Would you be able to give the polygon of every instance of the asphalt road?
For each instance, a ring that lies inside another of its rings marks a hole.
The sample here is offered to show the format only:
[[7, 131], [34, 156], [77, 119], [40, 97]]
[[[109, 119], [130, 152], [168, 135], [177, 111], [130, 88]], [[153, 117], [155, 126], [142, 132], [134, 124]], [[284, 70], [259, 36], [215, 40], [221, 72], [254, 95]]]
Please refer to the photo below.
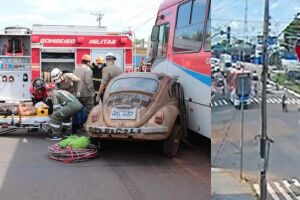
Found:
[[[300, 124], [300, 112], [298, 111], [297, 98], [292, 95], [287, 95], [290, 100], [287, 113], [282, 112], [280, 99], [284, 91], [277, 91], [273, 89], [267, 98], [267, 107], [268, 111], [267, 116], [268, 121], [267, 126], [269, 137], [276, 142], [271, 145], [270, 154], [270, 160], [268, 178], [270, 199], [296, 199], [300, 199], [300, 172], [299, 168], [300, 164], [300, 136], [299, 132]], [[241, 115], [241, 111], [234, 108], [230, 103], [226, 104], [212, 106], [212, 166], [227, 169], [232, 169], [239, 173], [240, 163], [240, 151]], [[259, 151], [259, 141], [254, 138], [260, 134], [261, 120], [260, 101], [254, 101], [245, 111], [244, 136], [244, 172], [245, 178], [249, 180], [254, 192], [258, 193], [259, 173], [260, 166]], [[211, 102], [218, 102], [225, 97], [218, 93]], [[277, 195], [271, 198], [270, 194]], [[260, 95], [256, 99], [260, 100]], [[287, 198], [288, 194], [292, 198]]]
[[45, 135], [39, 132], [30, 134], [22, 130], [22, 131], [0, 136], [0, 199], [3, 200], [62, 200], [169, 200], [199, 200], [199, 196], [202, 200], [210, 199], [210, 141], [201, 137], [193, 138], [194, 150], [183, 144], [177, 158], [171, 159], [164, 158], [160, 153], [159, 145], [155, 143], [113, 142], [108, 149], [99, 152], [98, 158], [87, 162], [66, 164], [49, 159], [47, 155], [47, 146], [54, 143], [45, 139]]

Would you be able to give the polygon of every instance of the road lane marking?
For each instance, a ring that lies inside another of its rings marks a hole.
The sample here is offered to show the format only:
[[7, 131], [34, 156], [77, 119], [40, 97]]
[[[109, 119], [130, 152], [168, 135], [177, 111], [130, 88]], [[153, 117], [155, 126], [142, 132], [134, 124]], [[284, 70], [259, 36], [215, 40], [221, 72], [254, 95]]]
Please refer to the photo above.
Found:
[[253, 97], [254, 101], [257, 101], [255, 102], [259, 103], [259, 100], [258, 99], [254, 97], [254, 99]]
[[280, 99], [275, 99], [277, 98], [273, 99], [276, 103], [280, 103]]
[[292, 191], [290, 183], [289, 184], [288, 180], [284, 180], [282, 181], [285, 186], [289, 192], [291, 195], [292, 193], [292, 196], [298, 199], [300, 198]]
[[287, 200], [293, 200], [286, 192], [280, 185], [278, 182], [274, 181], [274, 185], [277, 187], [280, 192], [285, 198]]
[[220, 106], [224, 105], [223, 104], [221, 100], [218, 100], [219, 107]]
[[259, 184], [253, 184], [253, 186], [255, 190], [257, 195], [260, 196], [260, 188]]
[[268, 100], [272, 103], [276, 103], [271, 99]]
[[223, 103], [226, 105], [228, 105], [228, 102], [224, 99], [223, 98]]
[[267, 189], [270, 194], [274, 200], [280, 200], [280, 199], [269, 183], [267, 183]]
[[300, 184], [298, 180], [296, 179], [292, 179], [292, 181], [293, 181], [295, 186], [300, 187]]

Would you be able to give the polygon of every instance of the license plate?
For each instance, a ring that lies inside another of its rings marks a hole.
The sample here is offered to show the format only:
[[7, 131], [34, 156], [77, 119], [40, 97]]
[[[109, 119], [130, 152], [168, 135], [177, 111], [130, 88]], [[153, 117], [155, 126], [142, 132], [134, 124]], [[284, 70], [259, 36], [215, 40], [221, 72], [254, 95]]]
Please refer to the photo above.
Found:
[[111, 112], [111, 119], [119, 119], [117, 120], [123, 119], [127, 119], [132, 120], [136, 119], [136, 108], [128, 109], [121, 109], [113, 108]]

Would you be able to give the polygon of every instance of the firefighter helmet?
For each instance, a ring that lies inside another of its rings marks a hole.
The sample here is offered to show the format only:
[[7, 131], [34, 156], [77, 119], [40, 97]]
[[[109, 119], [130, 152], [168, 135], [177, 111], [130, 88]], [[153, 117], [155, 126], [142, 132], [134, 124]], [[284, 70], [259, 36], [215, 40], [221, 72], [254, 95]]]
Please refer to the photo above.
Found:
[[91, 61], [91, 56], [88, 54], [84, 54], [81, 59], [81, 60], [90, 61]]
[[116, 60], [116, 58], [112, 52], [110, 52], [106, 54], [106, 60]]
[[33, 87], [38, 90], [41, 90], [45, 88], [46, 86], [46, 85], [45, 81], [41, 78], [35, 78], [33, 82]]
[[96, 58], [96, 63], [99, 64], [104, 64], [105, 63], [105, 59], [102, 57], [100, 56]]
[[61, 82], [60, 75], [62, 75], [62, 71], [60, 69], [56, 68], [54, 68], [51, 72], [51, 81], [55, 83], [60, 83]]

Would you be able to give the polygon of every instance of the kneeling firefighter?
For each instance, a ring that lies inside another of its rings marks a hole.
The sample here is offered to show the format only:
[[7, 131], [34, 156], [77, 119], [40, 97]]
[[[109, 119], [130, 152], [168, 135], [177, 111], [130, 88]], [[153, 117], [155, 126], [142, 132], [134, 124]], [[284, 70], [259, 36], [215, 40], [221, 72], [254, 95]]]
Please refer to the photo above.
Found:
[[67, 135], [71, 133], [72, 129], [72, 124], [71, 117], [73, 116], [80, 111], [83, 107], [79, 100], [70, 93], [68, 91], [62, 90], [51, 90], [50, 94], [53, 102], [53, 109], [54, 111], [52, 115], [51, 114], [50, 125], [52, 133], [50, 140], [61, 140], [61, 138], [62, 134], [63, 134]]

